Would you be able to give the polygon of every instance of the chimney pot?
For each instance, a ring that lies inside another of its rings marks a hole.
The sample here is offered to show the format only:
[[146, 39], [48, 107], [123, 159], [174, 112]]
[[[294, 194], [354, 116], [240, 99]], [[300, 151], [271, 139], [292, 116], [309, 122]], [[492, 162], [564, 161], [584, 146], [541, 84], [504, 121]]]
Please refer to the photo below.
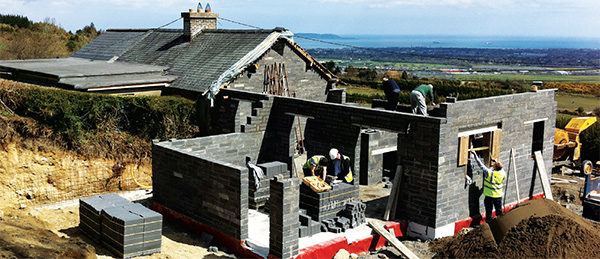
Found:
[[211, 13], [212, 12], [211, 9], [209, 2], [208, 4], [207, 2], [205, 12], [207, 13]]

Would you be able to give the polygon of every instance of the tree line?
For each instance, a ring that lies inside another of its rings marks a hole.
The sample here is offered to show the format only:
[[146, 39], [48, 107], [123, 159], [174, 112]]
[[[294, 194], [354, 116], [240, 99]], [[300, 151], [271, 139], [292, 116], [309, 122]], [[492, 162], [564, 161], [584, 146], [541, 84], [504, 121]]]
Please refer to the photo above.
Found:
[[95, 24], [91, 23], [83, 28], [78, 30], [74, 33], [70, 31], [66, 31], [56, 24], [55, 19], [47, 18], [42, 22], [33, 22], [24, 16], [7, 14], [9, 15], [0, 14], [0, 60], [46, 58], [67, 57], [71, 55], [100, 35], [102, 31], [95, 28]]

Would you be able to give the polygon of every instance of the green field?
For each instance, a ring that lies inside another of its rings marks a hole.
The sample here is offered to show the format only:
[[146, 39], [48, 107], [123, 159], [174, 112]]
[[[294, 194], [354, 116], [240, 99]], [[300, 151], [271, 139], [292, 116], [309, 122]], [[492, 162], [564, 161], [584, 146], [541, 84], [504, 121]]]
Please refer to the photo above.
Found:
[[508, 80], [531, 81], [535, 81], [537, 80], [547, 82], [560, 82], [583, 83], [587, 83], [600, 84], [600, 76], [582, 76], [560, 75], [533, 75], [511, 74], [497, 74], [493, 75], [455, 75], [452, 77], [461, 80], [500, 80], [504, 81]]
[[[583, 107], [585, 111], [592, 112], [595, 108], [600, 107], [600, 96], [585, 95], [556, 93], [555, 98], [556, 103], [557, 101], [557, 110], [576, 110], [580, 107]], [[363, 87], [359, 87], [347, 86], [345, 91], [349, 94], [359, 94], [373, 96], [378, 94], [383, 96], [384, 94], [382, 90]]]
[[585, 111], [593, 111], [596, 107], [600, 107], [600, 97], [588, 95], [563, 94], [562, 94], [558, 93], [554, 96], [557, 103], [557, 108], [560, 110], [577, 110], [579, 107], [583, 107]]
[[350, 60], [328, 59], [319, 59], [319, 62], [323, 62], [332, 61], [336, 63], [336, 65], [346, 66], [363, 67], [375, 68], [376, 67], [386, 66], [391, 67], [410, 68], [418, 70], [425, 68], [429, 69], [440, 68], [453, 68], [457, 66], [437, 64], [415, 63], [405, 63], [387, 62], [383, 62], [363, 60], [357, 61], [359, 60]]

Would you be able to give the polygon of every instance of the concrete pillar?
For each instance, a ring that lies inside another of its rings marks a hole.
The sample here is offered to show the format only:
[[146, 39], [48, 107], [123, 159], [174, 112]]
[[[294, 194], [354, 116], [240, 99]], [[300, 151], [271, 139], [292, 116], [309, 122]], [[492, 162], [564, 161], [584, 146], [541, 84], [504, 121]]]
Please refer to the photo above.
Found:
[[269, 201], [270, 223], [269, 256], [280, 258], [290, 258], [298, 255], [299, 251], [299, 203], [299, 180], [295, 178], [289, 178], [285, 179], [283, 175], [277, 175], [270, 181], [270, 197]]

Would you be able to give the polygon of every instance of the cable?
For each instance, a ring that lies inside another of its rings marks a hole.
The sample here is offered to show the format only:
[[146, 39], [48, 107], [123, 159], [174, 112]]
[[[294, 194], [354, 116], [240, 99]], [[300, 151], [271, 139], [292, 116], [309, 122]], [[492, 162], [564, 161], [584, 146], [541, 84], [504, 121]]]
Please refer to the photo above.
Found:
[[255, 26], [239, 22], [224, 18], [220, 17], [218, 17], [218, 19], [222, 19], [222, 20], [226, 21], [240, 25], [241, 25], [249, 27], [256, 29], [258, 29], [262, 30], [264, 29], [256, 26]]
[[168, 23], [157, 28], [157, 29], [161, 29], [162, 28], [170, 25], [176, 22], [181, 19], [183, 18], [181, 17], [178, 18]]
[[133, 173], [134, 169], [133, 168], [133, 164], [129, 170], [131, 174], [131, 176], [135, 183], [140, 187], [144, 189], [151, 189], [152, 187], [153, 186], [149, 186], [141, 184], [137, 181]]

